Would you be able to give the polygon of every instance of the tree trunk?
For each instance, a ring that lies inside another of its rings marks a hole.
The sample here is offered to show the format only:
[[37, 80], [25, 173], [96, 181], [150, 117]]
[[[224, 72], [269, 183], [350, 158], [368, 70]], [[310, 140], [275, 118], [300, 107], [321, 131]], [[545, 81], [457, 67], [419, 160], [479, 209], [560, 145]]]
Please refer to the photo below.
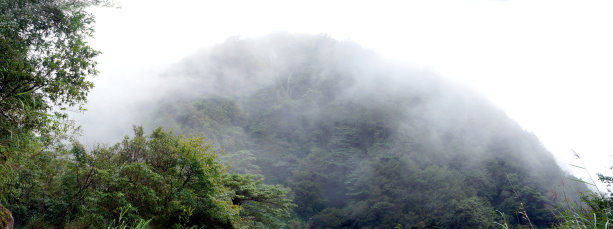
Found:
[[0, 205], [0, 229], [13, 229], [14, 225], [14, 219], [12, 216], [11, 212], [6, 208], [4, 206]]

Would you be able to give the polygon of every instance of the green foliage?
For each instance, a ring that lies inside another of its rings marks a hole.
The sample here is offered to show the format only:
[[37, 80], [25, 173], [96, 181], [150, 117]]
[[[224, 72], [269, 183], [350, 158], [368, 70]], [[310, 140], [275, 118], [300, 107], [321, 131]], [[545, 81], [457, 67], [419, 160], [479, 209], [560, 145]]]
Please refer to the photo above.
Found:
[[269, 227], [276, 228], [283, 228], [290, 217], [292, 210], [295, 206], [287, 196], [290, 190], [279, 185], [266, 185], [262, 183], [263, 179], [252, 175], [229, 174], [225, 178], [224, 186], [230, 190], [230, 196], [233, 204], [237, 205], [242, 207], [241, 212], [242, 217], [247, 226], [255, 228], [265, 228]]
[[148, 225], [166, 228], [177, 227], [186, 228], [206, 226], [224, 228], [260, 225], [266, 227], [283, 225], [293, 206], [288, 195], [289, 190], [280, 186], [265, 185], [253, 176], [228, 174], [225, 166], [218, 162], [215, 147], [199, 138], [184, 138], [158, 128], [149, 136], [145, 136], [142, 127], [135, 127], [135, 137], [127, 137], [120, 143], [110, 147], [99, 147], [89, 152], [81, 144], [75, 143], [69, 148], [43, 154], [33, 158], [26, 154], [8, 161], [13, 179], [6, 180], [0, 186], [5, 194], [5, 205], [13, 210], [18, 225], [76, 226], [86, 228], [96, 225], [106, 225], [110, 228], [144, 228]]
[[0, 0], [0, 148], [2, 161], [7, 160], [11, 152], [24, 151], [33, 136], [32, 131], [43, 137], [58, 131], [57, 127], [63, 125], [67, 116], [63, 111], [75, 106], [81, 109], [93, 84], [85, 77], [96, 74], [94, 57], [99, 53], [87, 45], [86, 39], [92, 35], [93, 16], [85, 10], [88, 6], [105, 4], [104, 1], [90, 0], [63, 1], [58, 0]]
[[611, 204], [612, 202], [611, 198], [597, 193], [587, 193], [582, 196], [582, 204], [571, 202], [572, 208], [560, 210], [559, 214], [560, 222], [555, 226], [559, 228], [613, 228], [613, 217]]
[[489, 203], [477, 197], [469, 197], [471, 198], [464, 199], [459, 202], [452, 202], [452, 206], [454, 206], [455, 212], [450, 220], [450, 224], [456, 227], [460, 227], [475, 228], [482, 227], [485, 225], [489, 225], [493, 224], [494, 219], [492, 215], [494, 210], [489, 204]]
[[1, 205], [0, 206], [0, 227], [5, 228], [12, 228], [14, 225], [14, 220], [10, 211]]
[[[0, 174], [5, 175], [19, 171], [20, 175], [36, 179], [41, 174], [33, 168], [40, 163], [39, 159], [28, 160], [39, 155], [47, 148], [57, 143], [73, 126], [64, 110], [73, 107], [83, 110], [82, 106], [85, 102], [87, 94], [94, 85], [85, 76], [96, 74], [94, 57], [99, 53], [88, 46], [85, 40], [92, 35], [93, 16], [85, 11], [88, 6], [103, 5], [105, 1], [95, 0], [77, 0], [73, 1], [51, 0], [0, 0], [0, 165]], [[0, 196], [4, 203], [7, 198], [12, 199], [13, 191], [25, 188], [18, 185], [12, 189], [0, 189]], [[35, 190], [25, 192], [28, 198], [47, 198], [36, 196], [41, 185], [32, 183], [31, 187]], [[0, 185], [14, 182], [14, 177], [1, 176]], [[15, 163], [23, 163], [26, 169], [14, 168]], [[29, 208], [15, 210], [28, 214]], [[36, 204], [30, 200], [28, 204]], [[29, 154], [25, 159], [23, 154]], [[31, 154], [26, 152], [36, 152]]]
[[[588, 182], [577, 180], [576, 181], [590, 185], [597, 190], [596, 192], [592, 191], [582, 192], [580, 198], [580, 202], [568, 199], [566, 201], [567, 207], [562, 209], [558, 214], [559, 219], [560, 219], [556, 226], [558, 228], [613, 228], [613, 192], [609, 189], [613, 182], [613, 177], [598, 174], [598, 180], [607, 186], [607, 192], [604, 193], [599, 190], [595, 180]], [[589, 173], [586, 167], [580, 167], [584, 170]], [[581, 160], [577, 154], [575, 154], [579, 160]]]
[[127, 207], [129, 208], [120, 209], [121, 211], [118, 219], [111, 224], [106, 227], [108, 229], [144, 229], [148, 228], [148, 226], [151, 220], [145, 220], [141, 219], [134, 223], [134, 226], [129, 226], [127, 222], [124, 220], [124, 216], [131, 208]]

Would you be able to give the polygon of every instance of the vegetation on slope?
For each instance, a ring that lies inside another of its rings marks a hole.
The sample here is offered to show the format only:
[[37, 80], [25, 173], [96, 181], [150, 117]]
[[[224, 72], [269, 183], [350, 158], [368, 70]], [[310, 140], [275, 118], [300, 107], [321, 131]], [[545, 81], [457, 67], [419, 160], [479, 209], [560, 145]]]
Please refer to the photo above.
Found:
[[[167, 74], [178, 82], [188, 82], [177, 92], [168, 96], [150, 116], [150, 126], [164, 125], [184, 133], [201, 133], [219, 143], [226, 151], [224, 158], [237, 172], [262, 174], [269, 183], [288, 185], [293, 191], [297, 207], [295, 212], [305, 225], [324, 228], [355, 227], [393, 227], [397, 225], [451, 228], [485, 226], [495, 221], [494, 209], [507, 215], [511, 224], [532, 224], [543, 227], [552, 225], [556, 220], [552, 210], [560, 203], [551, 193], [561, 193], [561, 183], [569, 177], [554, 162], [552, 155], [544, 149], [535, 136], [526, 132], [490, 104], [470, 92], [424, 71], [387, 63], [372, 53], [348, 42], [341, 42], [322, 36], [276, 34], [258, 39], [231, 39], [221, 45], [195, 55], [177, 66]], [[567, 192], [575, 195], [582, 185], [566, 185]]]
[[17, 225], [38, 227], [65, 226], [84, 228], [91, 226], [109, 224], [123, 213], [123, 219], [129, 222], [151, 221], [151, 225], [163, 228], [201, 226], [206, 225], [223, 228], [264, 225], [271, 227], [282, 227], [293, 205], [287, 195], [288, 190], [277, 185], [264, 185], [257, 177], [227, 173], [225, 167], [216, 160], [217, 153], [212, 145], [199, 138], [187, 138], [175, 135], [158, 128], [148, 137], [144, 136], [142, 128], [135, 128], [135, 136], [110, 147], [99, 147], [89, 152], [82, 146], [76, 143], [66, 149], [60, 148], [35, 157], [26, 153], [12, 159], [9, 164], [14, 167], [0, 185], [4, 193], [6, 206], [13, 211]]

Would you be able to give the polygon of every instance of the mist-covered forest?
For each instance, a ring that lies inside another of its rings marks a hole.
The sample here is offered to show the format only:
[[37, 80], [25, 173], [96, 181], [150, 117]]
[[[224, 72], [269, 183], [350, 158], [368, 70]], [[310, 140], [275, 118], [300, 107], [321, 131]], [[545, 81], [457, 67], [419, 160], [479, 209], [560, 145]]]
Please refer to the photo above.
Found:
[[[147, 127], [163, 126], [185, 134], [202, 134], [225, 150], [220, 159], [235, 172], [261, 175], [268, 184], [281, 184], [292, 189], [296, 217], [313, 227], [332, 228], [393, 227], [398, 224], [428, 227], [477, 227], [494, 223], [496, 210], [506, 213], [513, 224], [525, 223], [515, 212], [526, 211], [533, 225], [547, 227], [556, 220], [548, 208], [559, 203], [551, 193], [562, 193], [564, 187], [568, 193], [575, 193], [584, 186], [570, 184], [562, 185], [567, 176], [533, 135], [524, 131], [498, 109], [471, 91], [452, 84], [431, 73], [418, 69], [386, 62], [381, 57], [350, 42], [340, 42], [324, 36], [276, 34], [255, 39], [230, 39], [223, 44], [189, 57], [165, 75], [185, 84], [161, 99], [145, 121]], [[528, 203], [522, 211], [521, 202]]]
[[[0, 228], [449, 228], [570, 227], [593, 224], [601, 229], [608, 222], [610, 197], [598, 194], [588, 195], [588, 187], [560, 168], [553, 157], [532, 133], [527, 132], [481, 95], [424, 69], [388, 59], [351, 41], [339, 41], [324, 35], [278, 33], [256, 38], [229, 38], [224, 43], [198, 51], [151, 79], [159, 85], [150, 100], [132, 104], [133, 110], [116, 111], [116, 116], [129, 111], [132, 134], [112, 143], [99, 139], [100, 144], [80, 144], [78, 132], [80, 123], [70, 120], [67, 110], [85, 110], [88, 93], [94, 86], [88, 77], [97, 74], [95, 57], [100, 53], [88, 46], [86, 39], [91, 36], [93, 17], [85, 8], [106, 2], [84, 0], [72, 1], [0, 0], [0, 195]], [[108, 116], [88, 122], [110, 123], [123, 117]], [[110, 131], [90, 128], [87, 132]]]

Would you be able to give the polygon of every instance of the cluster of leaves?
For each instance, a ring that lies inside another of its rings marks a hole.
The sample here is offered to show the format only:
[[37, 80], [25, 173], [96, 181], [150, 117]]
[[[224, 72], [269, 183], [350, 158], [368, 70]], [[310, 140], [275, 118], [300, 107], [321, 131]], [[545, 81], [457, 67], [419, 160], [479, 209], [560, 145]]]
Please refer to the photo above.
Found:
[[56, 0], [0, 0], [0, 139], [1, 159], [6, 160], [9, 154], [23, 149], [33, 137], [31, 133], [36, 132], [38, 136], [52, 134], [57, 131], [57, 127], [65, 124], [66, 114], [62, 111], [73, 106], [81, 109], [86, 100], [87, 94], [94, 85], [85, 77], [96, 74], [94, 57], [100, 53], [92, 49], [85, 40], [92, 34], [93, 15], [85, 11], [85, 7], [107, 4], [103, 1], [95, 0], [76, 0], [72, 1]]
[[[194, 87], [181, 88], [192, 93], [203, 90], [200, 97], [169, 96], [153, 114], [151, 124], [169, 126], [186, 133], [203, 133], [227, 149], [226, 163], [241, 165], [236, 172], [261, 173], [271, 183], [287, 185], [293, 190], [297, 207], [295, 212], [302, 226], [321, 228], [414, 226], [455, 228], [487, 226], [498, 220], [497, 210], [509, 216], [508, 222], [514, 225], [531, 224], [546, 228], [557, 221], [551, 209], [561, 203], [549, 193], [560, 193], [561, 181], [570, 178], [553, 162], [553, 158], [532, 134], [527, 133], [493, 106], [463, 90], [414, 70], [383, 65], [371, 54], [350, 44], [319, 36], [297, 36], [280, 34], [258, 40], [231, 40], [215, 49], [205, 57], [211, 69], [194, 68], [186, 70]], [[224, 92], [235, 90], [224, 80], [238, 78], [246, 85], [242, 94]], [[218, 87], [205, 90], [198, 87], [212, 83]], [[202, 54], [190, 62], [201, 63]], [[574, 191], [584, 186], [565, 187]], [[202, 84], [193, 82], [202, 79]]]
[[142, 128], [135, 128], [135, 136], [111, 147], [99, 147], [89, 152], [82, 146], [75, 143], [69, 150], [50, 152], [34, 157], [28, 154], [13, 158], [4, 165], [13, 168], [4, 170], [12, 173], [4, 175], [0, 186], [4, 192], [4, 205], [13, 211], [17, 225], [38, 227], [43, 226], [73, 226], [81, 228], [95, 227], [112, 223], [121, 216], [120, 222], [132, 222], [136, 225], [150, 219], [151, 225], [166, 228], [175, 227], [186, 228], [203, 226], [225, 228], [250, 226], [271, 227], [280, 227], [288, 216], [293, 205], [286, 189], [280, 186], [264, 185], [258, 177], [226, 173], [226, 168], [215, 160], [218, 153], [211, 144], [205, 143], [199, 138], [186, 138], [174, 135], [158, 128], [148, 137], [144, 136]]

